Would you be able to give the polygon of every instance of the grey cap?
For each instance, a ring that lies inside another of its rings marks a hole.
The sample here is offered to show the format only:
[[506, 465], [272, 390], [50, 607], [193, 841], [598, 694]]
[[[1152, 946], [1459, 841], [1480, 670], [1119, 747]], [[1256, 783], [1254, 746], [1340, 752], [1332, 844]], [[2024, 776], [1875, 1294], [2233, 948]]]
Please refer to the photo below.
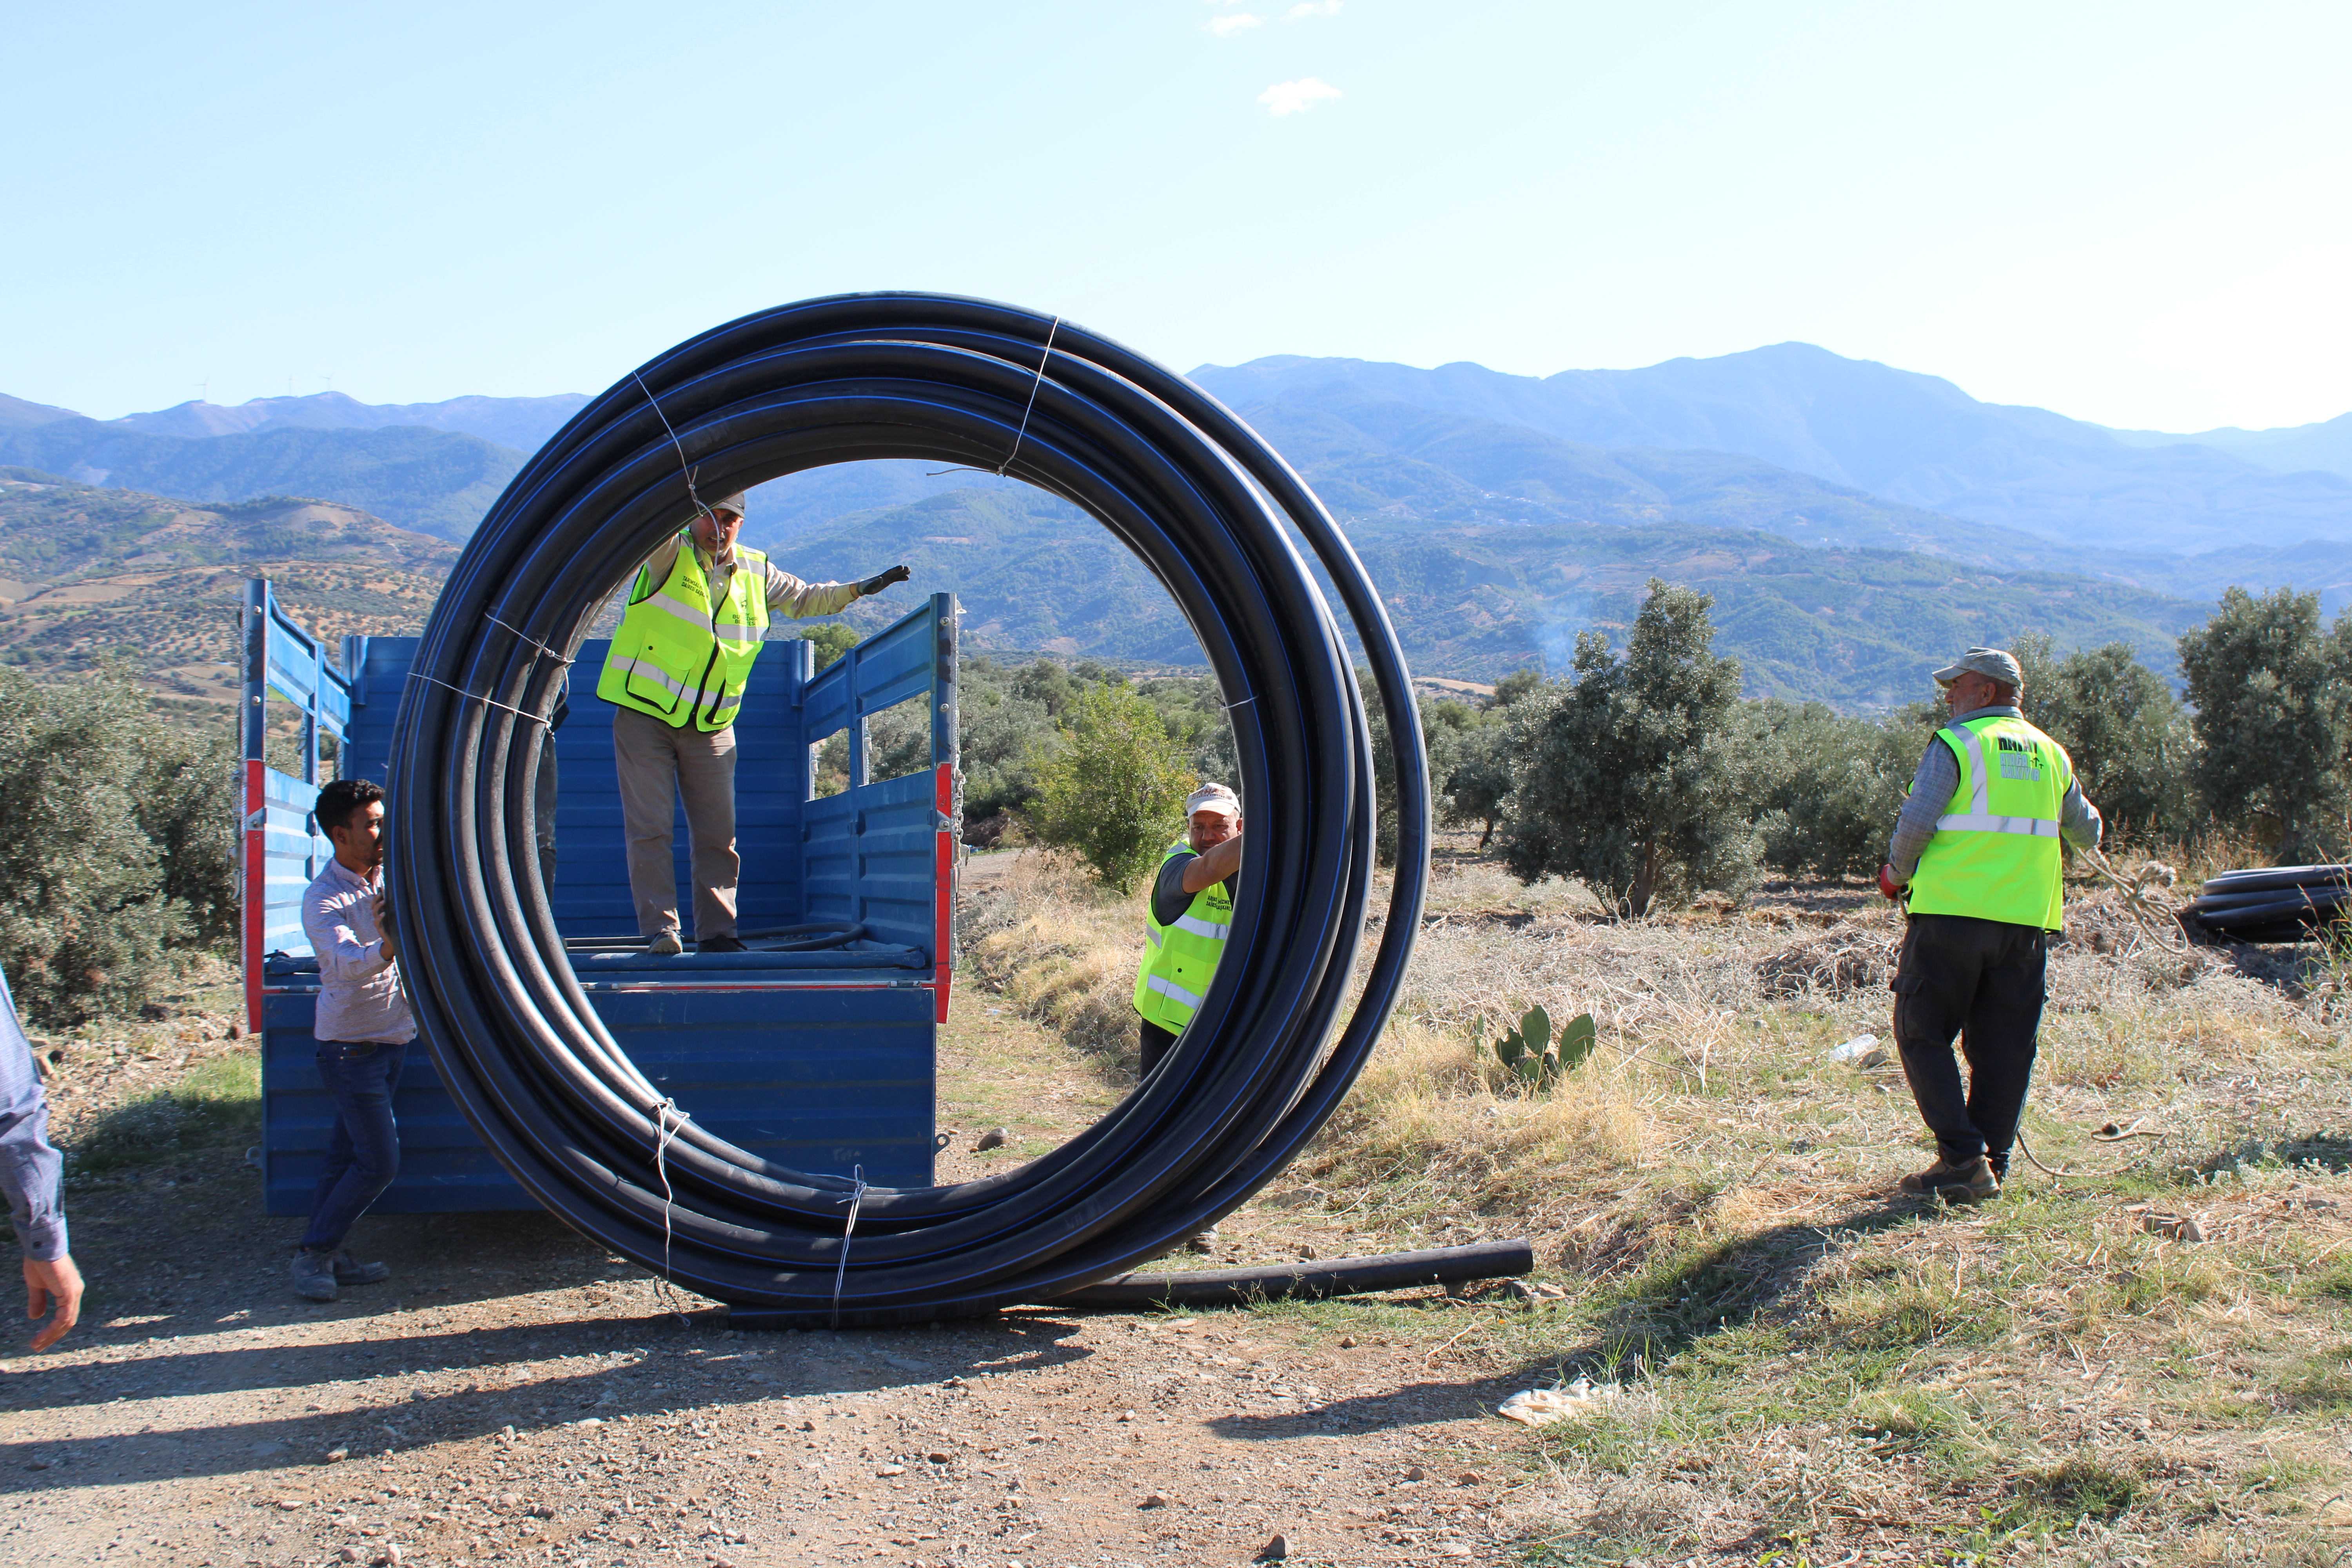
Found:
[[1962, 674], [1973, 672], [2013, 688], [2022, 688], [2021, 669], [2016, 658], [2007, 651], [1981, 647], [1972, 647], [1955, 662], [1934, 672], [1933, 678], [1939, 689], [1948, 689]]
[[740, 518], [747, 517], [746, 492], [738, 491], [725, 497], [705, 503], [714, 511], [731, 511]]

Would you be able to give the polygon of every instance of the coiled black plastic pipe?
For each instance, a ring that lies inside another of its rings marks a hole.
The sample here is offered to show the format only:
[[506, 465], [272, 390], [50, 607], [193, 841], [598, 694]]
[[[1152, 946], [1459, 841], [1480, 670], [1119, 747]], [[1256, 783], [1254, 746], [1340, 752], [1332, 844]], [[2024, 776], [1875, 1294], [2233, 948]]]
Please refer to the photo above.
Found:
[[[1240, 421], [1190, 383], [1118, 344], [1057, 320], [984, 300], [877, 293], [791, 304], [723, 325], [663, 354], [584, 407], [515, 478], [462, 553], [427, 625], [398, 720], [389, 787], [394, 920], [421, 1031], [465, 1116], [523, 1187], [572, 1226], [690, 1289], [793, 1321], [877, 1324], [965, 1314], [1058, 1295], [1129, 1269], [1237, 1206], [1287, 1163], [1337, 1107], [1386, 1021], [1418, 926], [1426, 871], [1427, 785], [1410, 679], [1383, 607], [1350, 547], [1302, 480]], [[827, 463], [911, 458], [1008, 474], [1081, 506], [1143, 560], [1188, 616], [1230, 703], [1249, 819], [1250, 862], [1226, 957], [1193, 1026], [1164, 1068], [1100, 1121], [1050, 1155], [984, 1181], [933, 1188], [858, 1190], [840, 1177], [783, 1169], [684, 1122], [617, 1048], [574, 978], [535, 874], [530, 778], [563, 669], [596, 604], [691, 514], [679, 446], [705, 499]], [[1349, 1005], [1372, 885], [1374, 790], [1367, 719], [1340, 632], [1309, 571], [1309, 555], [1329, 578], [1377, 681], [1395, 753], [1400, 851], [1381, 940]]]

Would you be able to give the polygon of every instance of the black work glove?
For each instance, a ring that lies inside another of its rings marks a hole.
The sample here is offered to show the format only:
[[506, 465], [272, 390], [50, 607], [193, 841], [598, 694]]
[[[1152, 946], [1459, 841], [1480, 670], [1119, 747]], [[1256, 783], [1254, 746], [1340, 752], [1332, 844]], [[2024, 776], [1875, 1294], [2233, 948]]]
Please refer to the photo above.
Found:
[[892, 584], [908, 581], [911, 574], [908, 567], [902, 563], [861, 582], [858, 585], [861, 595], [870, 595], [877, 594]]

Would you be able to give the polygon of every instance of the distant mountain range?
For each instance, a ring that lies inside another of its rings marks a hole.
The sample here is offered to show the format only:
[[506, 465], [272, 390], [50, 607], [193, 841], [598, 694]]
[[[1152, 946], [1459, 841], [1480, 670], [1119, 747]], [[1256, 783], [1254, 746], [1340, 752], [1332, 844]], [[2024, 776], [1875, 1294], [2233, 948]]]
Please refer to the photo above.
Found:
[[[1979, 403], [1943, 379], [1841, 357], [1808, 344], [1790, 343], [1706, 360], [1682, 359], [1632, 371], [1571, 371], [1546, 378], [1511, 376], [1464, 363], [1431, 370], [1343, 359], [1266, 358], [1236, 367], [1201, 366], [1192, 378], [1250, 418], [1262, 409], [1329, 410], [1381, 402], [1518, 426], [1591, 446], [1734, 453], [1900, 503], [2019, 531], [2074, 546], [2188, 554], [2252, 542], [2273, 548], [2310, 539], [2352, 540], [2352, 416], [2289, 431], [2210, 433], [2215, 439], [2117, 432], [2040, 409]], [[2271, 463], [2315, 465], [2284, 473]]]
[[[2318, 588], [2334, 609], [2352, 599], [2352, 416], [2295, 429], [2179, 436], [2107, 429], [2039, 409], [1981, 404], [1944, 381], [1791, 343], [1713, 359], [1534, 379], [1459, 363], [1430, 370], [1351, 360], [1279, 357], [1192, 372], [1297, 465], [1345, 524], [1384, 585], [1418, 670], [1487, 678], [1542, 655], [1557, 661], [1579, 625], [1622, 626], [1651, 573], [1716, 592], [1726, 647], [1748, 661], [1751, 689], [1870, 704], [1914, 696], [1919, 662], [1952, 642], [2045, 629], [2064, 644], [2126, 639], [2169, 674], [2168, 640], [2229, 584]], [[0, 396], [0, 464], [201, 503], [229, 528], [236, 502], [267, 495], [324, 497], [415, 531], [459, 542], [532, 449], [587, 401], [580, 395], [375, 406], [327, 394], [220, 407], [200, 402], [111, 422]], [[842, 466], [785, 478], [753, 492], [749, 535], [805, 575], [858, 575], [903, 552], [924, 582], [964, 594], [976, 644], [1174, 662], [1195, 658], [1189, 631], [1137, 566], [1073, 510], [1022, 486], [919, 462]]]
[[[2124, 641], [2165, 668], [2173, 636], [2203, 619], [2210, 605], [2064, 573], [1975, 570], [1912, 551], [1810, 547], [1753, 530], [1676, 522], [1546, 520], [1430, 524], [1407, 519], [1351, 522], [1349, 533], [1382, 593], [1415, 673], [1489, 680], [1531, 663], [1563, 669], [1577, 631], [1599, 627], [1622, 639], [1653, 574], [1714, 594], [1719, 647], [1743, 659], [1748, 692], [1880, 708], [1924, 695], [1926, 671], [1951, 650], [2041, 629], [2067, 647]], [[783, 559], [811, 580], [852, 580], [892, 560], [908, 563], [918, 590], [953, 589], [963, 602], [967, 645], [1189, 665], [1201, 659], [1189, 626], [1137, 561], [1073, 507], [1028, 489], [952, 492], [904, 507], [856, 515], [793, 536]], [[872, 630], [905, 610], [898, 594], [856, 605], [845, 619]]]
[[205, 437], [148, 434], [127, 421], [100, 422], [67, 413], [64, 417], [10, 420], [9, 416], [37, 406], [11, 399], [0, 411], [0, 462], [94, 485], [125, 488], [200, 504], [232, 503], [267, 496], [303, 496], [352, 505], [394, 523], [456, 541], [466, 539], [523, 462], [525, 454], [473, 435], [399, 425], [361, 429], [284, 426]]

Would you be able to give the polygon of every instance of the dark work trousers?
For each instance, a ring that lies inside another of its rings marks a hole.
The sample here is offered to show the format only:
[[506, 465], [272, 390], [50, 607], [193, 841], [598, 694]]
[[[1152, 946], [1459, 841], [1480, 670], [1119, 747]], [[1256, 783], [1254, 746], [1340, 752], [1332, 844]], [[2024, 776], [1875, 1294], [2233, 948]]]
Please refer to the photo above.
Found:
[[[2004, 1175], [2031, 1080], [2045, 986], [2048, 932], [2039, 928], [1947, 914], [1911, 915], [1891, 989], [1895, 992], [1894, 1029], [1906, 1075], [1920, 1113], [1948, 1163], [1963, 1163], [1984, 1154], [1996, 1173]], [[1957, 1034], [1969, 1070], [1965, 1093], [1953, 1045]]]
[[303, 1247], [318, 1251], [340, 1249], [352, 1225], [393, 1184], [400, 1166], [400, 1152], [393, 1102], [407, 1045], [321, 1040], [317, 1043], [316, 1061], [320, 1079], [337, 1108], [337, 1116], [313, 1200]]
[[1139, 1079], [1149, 1077], [1160, 1062], [1174, 1047], [1179, 1035], [1139, 1016], [1140, 1029], [1140, 1049], [1139, 1069]]

